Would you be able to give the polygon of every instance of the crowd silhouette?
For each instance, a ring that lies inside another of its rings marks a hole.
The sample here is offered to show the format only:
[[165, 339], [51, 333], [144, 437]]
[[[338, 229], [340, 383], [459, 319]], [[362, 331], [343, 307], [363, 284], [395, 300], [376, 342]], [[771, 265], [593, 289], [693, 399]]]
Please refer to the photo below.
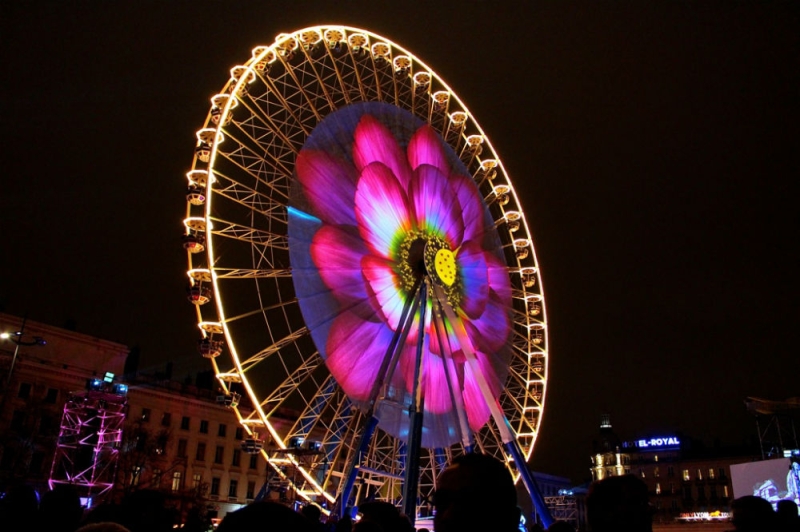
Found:
[[[10, 532], [36, 530], [55, 532], [166, 532], [179, 525], [181, 519], [176, 510], [170, 507], [165, 494], [152, 490], [140, 490], [132, 493], [119, 504], [102, 504], [88, 511], [83, 510], [76, 487], [60, 484], [40, 497], [31, 486], [17, 485], [9, 488], [0, 502], [0, 523], [2, 529]], [[457, 457], [439, 476], [434, 501], [434, 532], [520, 532], [520, 509], [517, 504], [517, 492], [510, 473], [503, 463], [488, 455], [473, 453]], [[324, 514], [317, 505], [307, 504], [299, 512], [277, 501], [257, 501], [226, 515], [217, 528], [217, 532], [414, 532], [412, 521], [390, 502], [366, 501], [359, 505], [357, 519]], [[610, 477], [591, 484], [586, 500], [587, 532], [652, 532], [652, 508], [645, 483], [633, 475]], [[760, 497], [746, 496], [731, 501], [731, 532], [800, 532], [800, 521], [797, 504], [791, 500], [779, 500], [776, 512], [771, 503]], [[211, 524], [197, 512], [189, 511], [180, 527], [186, 532], [207, 532]], [[555, 521], [546, 532], [576, 532], [571, 523]], [[528, 532], [545, 532], [538, 524], [529, 523]]]

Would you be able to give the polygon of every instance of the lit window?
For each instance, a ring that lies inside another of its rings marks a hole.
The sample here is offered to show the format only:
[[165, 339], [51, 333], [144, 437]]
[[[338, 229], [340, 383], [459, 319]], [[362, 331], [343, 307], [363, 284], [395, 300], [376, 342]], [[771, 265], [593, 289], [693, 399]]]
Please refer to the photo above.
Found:
[[196, 490], [200, 488], [202, 481], [202, 474], [200, 473], [194, 473], [193, 476], [192, 484], [194, 489]]
[[723, 497], [727, 498], [729, 497], [729, 493], [728, 486], [726, 485], [724, 486], [723, 487]]
[[641, 478], [645, 478], [646, 477], [644, 469], [640, 469], [640, 474]]
[[179, 491], [181, 487], [181, 472], [176, 470], [173, 474], [172, 483], [172, 491]]
[[715, 479], [715, 472], [714, 468], [709, 468], [708, 473], [708, 478], [711, 480]]
[[658, 455], [654, 455], [654, 462], [658, 462]]
[[661, 494], [661, 488], [660, 483], [656, 483], [655, 492], [657, 494]]
[[141, 471], [141, 467], [139, 466], [134, 466], [132, 472], [131, 479], [131, 483], [130, 481], [131, 486], [136, 486], [140, 483], [139, 482]]
[[654, 469], [653, 473], [654, 477], [658, 478], [660, 475], [659, 467], [657, 465]]
[[684, 481], [688, 481], [692, 478], [690, 478], [690, 474], [688, 469], [684, 469], [683, 472], [683, 479]]
[[697, 480], [703, 480], [703, 476], [702, 471], [700, 468], [698, 468], [696, 474], [697, 472]]

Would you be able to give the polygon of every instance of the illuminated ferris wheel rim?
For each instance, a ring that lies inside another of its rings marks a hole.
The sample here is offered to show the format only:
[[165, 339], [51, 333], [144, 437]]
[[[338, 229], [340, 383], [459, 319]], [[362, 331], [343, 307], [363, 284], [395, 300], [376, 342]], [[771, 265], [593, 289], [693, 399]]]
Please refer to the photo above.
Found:
[[[204, 338], [209, 338], [214, 334], [222, 335], [231, 353], [234, 366], [231, 371], [221, 371], [212, 357], [218, 379], [226, 390], [232, 382], [241, 382], [256, 409], [246, 417], [236, 408], [237, 417], [249, 433], [256, 432], [253, 427], [264, 427], [280, 449], [286, 449], [289, 441], [280, 434], [262, 408], [258, 395], [245, 376], [246, 371], [236, 347], [223, 299], [225, 291], [220, 288], [220, 273], [215, 266], [214, 240], [211, 236], [216, 221], [212, 213], [213, 184], [217, 180], [214, 171], [220, 152], [225, 146], [225, 126], [230, 120], [249, 84], [264, 76], [259, 69], [278, 63], [287, 71], [291, 70], [283, 54], [301, 53], [324, 40], [327, 46], [347, 46], [350, 53], [355, 49], [368, 50], [373, 62], [382, 59], [393, 62], [394, 69], [417, 70], [412, 79], [415, 84], [424, 83], [433, 101], [454, 102], [458, 110], [446, 117], [452, 122], [468, 123], [475, 132], [471, 136], [461, 135], [469, 142], [476, 142], [484, 149], [488, 149], [492, 157], [478, 160], [481, 168], [507, 175], [488, 138], [460, 99], [424, 62], [394, 42], [362, 29], [344, 26], [314, 26], [278, 36], [272, 45], [256, 47], [247, 63], [231, 69], [231, 78], [221, 93], [212, 98], [212, 107], [204, 128], [198, 131], [198, 144], [205, 142], [211, 147], [206, 171], [196, 158], [189, 175], [190, 182], [205, 188], [205, 211], [203, 217], [187, 216], [185, 223], [187, 231], [200, 230], [209, 235], [206, 242], [210, 268], [194, 268], [190, 254], [190, 277], [193, 282], [211, 280], [217, 313], [216, 320], [206, 320], [198, 305], [198, 320]], [[547, 350], [529, 350], [537, 356], [540, 365], [535, 372], [537, 377], [524, 383], [529, 388], [534, 381], [539, 384], [537, 406], [522, 406], [538, 410], [538, 416], [529, 438], [531, 443], [524, 448], [526, 459], [530, 457], [540, 424], [546, 395]], [[518, 291], [514, 297], [537, 306], [541, 318], [526, 317], [525, 326], [529, 332], [536, 331], [540, 338], [546, 338], [546, 317], [543, 291], [539, 281], [536, 291]], [[513, 245], [518, 254], [532, 257], [527, 263], [509, 267], [509, 273], [525, 277], [539, 277], [538, 265], [531, 239], [527, 237], [513, 240]], [[530, 234], [524, 213], [519, 210], [503, 210], [503, 220], [497, 220], [496, 225], [512, 222], [518, 224], [526, 236]], [[493, 186], [492, 191], [496, 197], [509, 196], [519, 205], [516, 192], [507, 177], [503, 184]], [[307, 480], [330, 500], [334, 500], [304, 469], [300, 468]], [[297, 467], [300, 463], [291, 455], [283, 455]], [[430, 88], [435, 84], [441, 88], [435, 93]]]

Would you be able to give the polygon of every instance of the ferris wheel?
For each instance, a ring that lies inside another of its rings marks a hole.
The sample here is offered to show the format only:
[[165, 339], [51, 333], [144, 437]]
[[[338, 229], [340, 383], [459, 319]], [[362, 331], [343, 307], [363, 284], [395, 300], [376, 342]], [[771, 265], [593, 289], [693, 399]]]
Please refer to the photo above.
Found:
[[384, 37], [356, 28], [321, 25], [278, 36], [272, 45], [256, 47], [248, 60], [232, 69], [198, 134], [188, 185], [184, 243], [188, 258], [189, 300], [196, 305], [201, 354], [210, 360], [224, 393], [219, 399], [232, 408], [248, 435], [249, 451], [260, 453], [298, 496], [328, 508], [349, 506], [368, 497], [402, 502], [407, 511], [431, 495], [439, 472], [456, 455], [476, 449], [504, 460], [515, 477], [529, 484], [527, 468], [514, 466], [530, 459], [543, 414], [548, 365], [546, 317], [538, 266], [526, 220], [514, 188], [487, 136], [452, 89], [417, 57]]

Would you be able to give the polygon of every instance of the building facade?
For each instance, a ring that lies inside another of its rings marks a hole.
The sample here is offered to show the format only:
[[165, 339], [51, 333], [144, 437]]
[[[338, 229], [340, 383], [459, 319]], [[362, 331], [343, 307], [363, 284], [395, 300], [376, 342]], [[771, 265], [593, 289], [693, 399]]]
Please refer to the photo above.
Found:
[[633, 474], [639, 478], [647, 485], [651, 503], [655, 509], [654, 522], [662, 524], [685, 522], [704, 522], [727, 521], [733, 496], [730, 466], [759, 459], [756, 450], [694, 447], [682, 437], [674, 433], [649, 435], [631, 440], [621, 440], [612, 433], [609, 419], [605, 416], [601, 424], [601, 438], [591, 458], [592, 465], [591, 470], [593, 480], [601, 480], [606, 477]]

